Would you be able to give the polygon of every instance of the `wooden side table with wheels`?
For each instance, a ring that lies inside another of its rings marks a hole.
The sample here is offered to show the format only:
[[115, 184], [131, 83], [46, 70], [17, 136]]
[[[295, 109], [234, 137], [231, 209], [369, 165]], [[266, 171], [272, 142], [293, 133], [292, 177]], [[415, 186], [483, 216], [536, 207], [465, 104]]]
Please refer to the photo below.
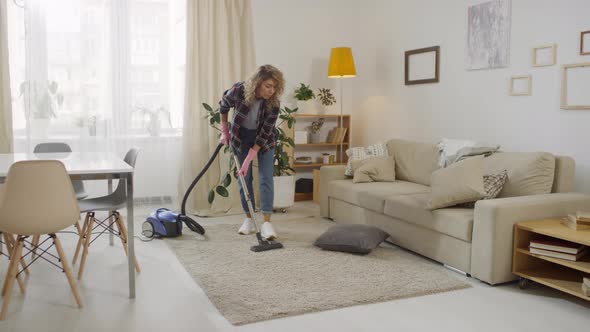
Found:
[[513, 264], [512, 272], [520, 277], [519, 285], [520, 289], [526, 289], [531, 281], [551, 287], [583, 299], [590, 301], [590, 296], [586, 296], [582, 291], [582, 279], [590, 277], [590, 254], [586, 255], [575, 261], [529, 253], [530, 241], [543, 235], [584, 245], [590, 246], [590, 231], [575, 231], [562, 224], [560, 218], [520, 222], [515, 224], [514, 231]]

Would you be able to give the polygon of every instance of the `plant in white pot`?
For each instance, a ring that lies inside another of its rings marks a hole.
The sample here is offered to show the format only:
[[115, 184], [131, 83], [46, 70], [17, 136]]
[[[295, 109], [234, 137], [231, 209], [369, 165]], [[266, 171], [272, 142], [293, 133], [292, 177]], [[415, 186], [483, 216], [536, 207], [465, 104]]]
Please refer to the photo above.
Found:
[[312, 122], [310, 126], [309, 125], [309, 130], [311, 139], [311, 143], [314, 144], [322, 143], [321, 140], [321, 134], [320, 132], [322, 127], [324, 123], [324, 118], [320, 118], [317, 120]]
[[[290, 166], [290, 157], [287, 150], [294, 146], [294, 141], [282, 128], [284, 123], [290, 129], [294, 128], [295, 120], [292, 114], [298, 111], [298, 108], [292, 109], [285, 107], [280, 109], [279, 114], [280, 121], [275, 125], [275, 140], [276, 140], [273, 164], [274, 198], [274, 209], [280, 209], [284, 212], [287, 207], [291, 207], [294, 203], [294, 171]], [[221, 175], [220, 181], [211, 188], [208, 195], [208, 200], [209, 204], [213, 203], [216, 196], [227, 197], [229, 196], [228, 188], [232, 182], [232, 177], [237, 180], [237, 169], [233, 158], [229, 158], [229, 168], [227, 172]], [[219, 108], [213, 109], [210, 105], [203, 103], [210, 126], [220, 131], [220, 126], [221, 117], [219, 112]], [[225, 146], [224, 153], [229, 153], [229, 147]]]
[[307, 85], [300, 83], [299, 87], [295, 89], [294, 96], [297, 101], [297, 105], [300, 113], [308, 114], [312, 114], [317, 112], [316, 104], [314, 100], [315, 99], [315, 95], [312, 89]]
[[317, 96], [322, 106], [322, 113], [336, 113], [331, 111], [335, 104], [336, 104], [336, 100], [334, 96], [329, 88], [319, 88], [319, 92], [318, 92]]
[[25, 81], [20, 84], [19, 89], [20, 95], [23, 99], [27, 122], [31, 132], [31, 136], [37, 138], [43, 138], [47, 137], [47, 132], [52, 118], [56, 118], [58, 109], [63, 105], [64, 97], [58, 90], [58, 83], [54, 81], [43, 82], [37, 81]]
[[285, 122], [289, 130], [293, 128], [295, 123], [295, 119], [292, 114], [299, 110], [296, 108], [292, 110], [286, 107], [280, 110], [279, 117], [282, 121], [275, 127], [275, 136], [276, 142], [275, 146], [273, 179], [274, 183], [274, 209], [280, 209], [284, 212], [287, 207], [293, 206], [294, 202], [295, 171], [291, 166], [288, 150], [294, 147], [294, 141], [285, 131], [282, 126]]

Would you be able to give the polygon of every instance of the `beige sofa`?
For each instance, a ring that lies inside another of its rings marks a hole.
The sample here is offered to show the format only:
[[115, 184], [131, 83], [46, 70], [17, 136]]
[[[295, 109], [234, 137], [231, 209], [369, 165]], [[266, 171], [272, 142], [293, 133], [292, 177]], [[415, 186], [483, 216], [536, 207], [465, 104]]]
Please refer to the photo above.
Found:
[[[395, 182], [354, 183], [344, 175], [345, 166], [322, 166], [320, 176], [320, 214], [337, 222], [367, 224], [379, 227], [390, 235], [390, 242], [462, 271], [491, 285], [506, 282], [518, 278], [511, 273], [513, 226], [515, 222], [550, 217], [557, 217], [579, 210], [590, 210], [590, 196], [578, 193], [572, 193], [575, 167], [574, 161], [571, 157], [555, 156], [547, 153], [503, 152], [484, 159], [484, 168], [488, 171], [507, 169], [509, 178], [498, 198], [478, 201], [473, 209], [451, 207], [431, 211], [424, 208], [429, 198], [431, 173], [438, 168], [439, 153], [436, 145], [432, 144], [393, 139], [387, 142], [388, 153], [394, 156], [396, 178]], [[544, 190], [538, 183], [550, 181]]]

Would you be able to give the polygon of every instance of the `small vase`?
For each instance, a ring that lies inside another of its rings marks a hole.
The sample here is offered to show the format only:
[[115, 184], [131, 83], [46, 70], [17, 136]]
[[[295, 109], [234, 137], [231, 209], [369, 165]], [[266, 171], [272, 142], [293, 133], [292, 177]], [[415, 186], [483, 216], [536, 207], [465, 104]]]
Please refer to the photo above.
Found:
[[319, 130], [317, 133], [311, 133], [310, 136], [311, 142], [312, 144], [316, 144], [321, 143], [321, 138]]

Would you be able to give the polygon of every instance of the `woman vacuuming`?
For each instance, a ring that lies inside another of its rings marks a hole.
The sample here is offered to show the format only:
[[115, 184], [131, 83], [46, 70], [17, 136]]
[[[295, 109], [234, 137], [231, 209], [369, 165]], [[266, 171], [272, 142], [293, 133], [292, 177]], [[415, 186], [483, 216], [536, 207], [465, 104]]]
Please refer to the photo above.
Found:
[[[274, 188], [273, 183], [273, 167], [275, 140], [274, 131], [279, 112], [280, 103], [279, 99], [284, 89], [283, 73], [271, 65], [262, 65], [245, 81], [234, 84], [229, 90], [225, 91], [219, 103], [221, 116], [221, 142], [226, 145], [230, 144], [239, 159], [241, 167], [238, 171], [245, 179], [248, 192], [250, 197], [254, 197], [252, 183], [253, 179], [251, 166], [253, 158], [257, 155], [258, 161], [260, 204], [260, 210], [264, 216], [264, 222], [261, 228], [261, 236], [267, 240], [271, 240], [277, 237], [270, 220], [273, 209]], [[237, 233], [246, 235], [255, 232], [255, 226], [249, 211], [243, 189], [240, 183], [240, 194], [242, 207], [247, 216]], [[235, 109], [231, 129], [228, 123], [228, 113], [231, 107]]]

